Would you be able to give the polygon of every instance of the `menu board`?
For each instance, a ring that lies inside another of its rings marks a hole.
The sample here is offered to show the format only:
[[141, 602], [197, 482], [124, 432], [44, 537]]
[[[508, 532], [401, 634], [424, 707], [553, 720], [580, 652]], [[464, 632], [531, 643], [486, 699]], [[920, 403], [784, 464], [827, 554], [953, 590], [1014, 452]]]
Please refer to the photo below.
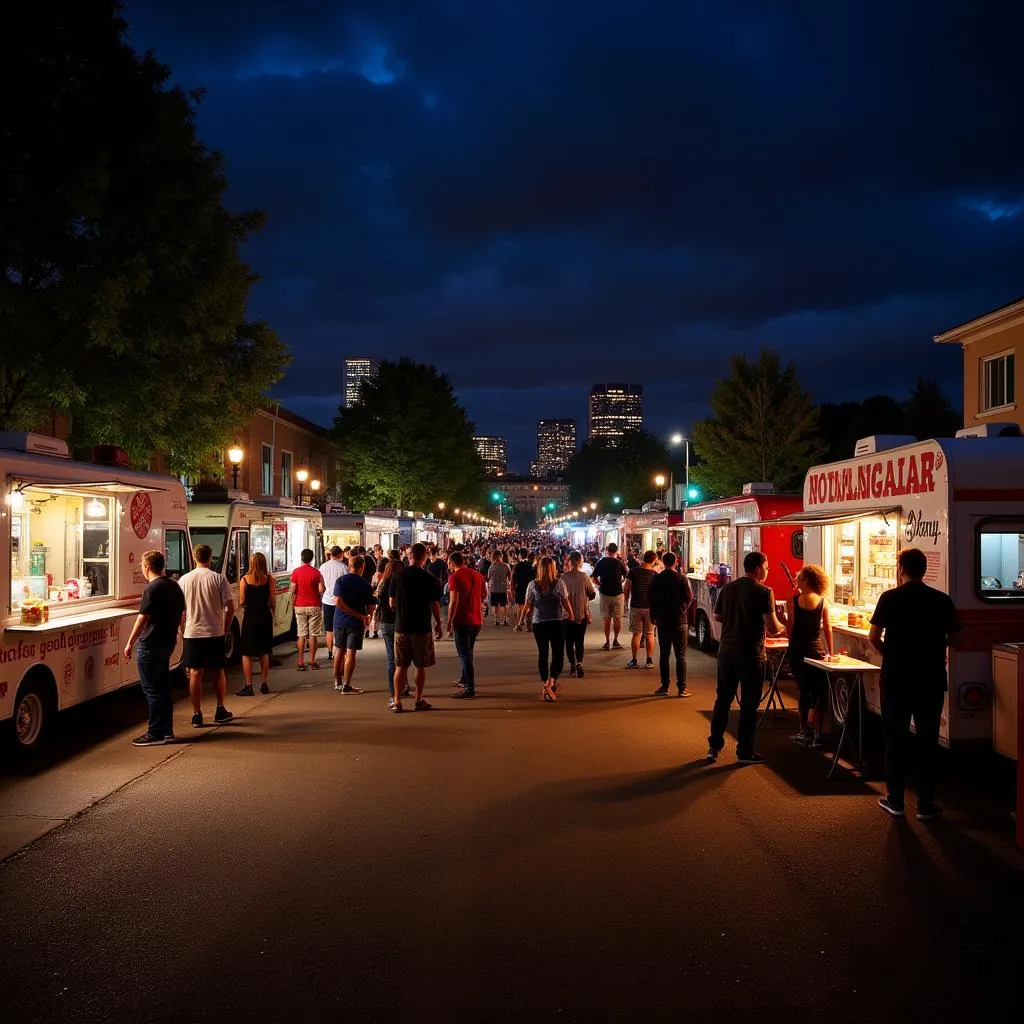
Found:
[[271, 572], [282, 572], [287, 570], [287, 523], [273, 523], [273, 538], [272, 543], [273, 557]]

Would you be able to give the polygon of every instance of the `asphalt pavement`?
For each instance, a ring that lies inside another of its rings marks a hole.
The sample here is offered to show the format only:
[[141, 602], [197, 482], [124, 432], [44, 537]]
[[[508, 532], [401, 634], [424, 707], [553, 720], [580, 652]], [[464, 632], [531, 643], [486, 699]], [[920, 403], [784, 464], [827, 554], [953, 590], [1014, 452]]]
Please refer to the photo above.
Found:
[[458, 663], [451, 643], [442, 641], [426, 692], [435, 710], [393, 716], [386, 711], [382, 642], [367, 641], [355, 678], [364, 695], [336, 695], [329, 671], [297, 673], [291, 647], [279, 647], [270, 696], [228, 699], [237, 719], [225, 726], [191, 730], [187, 698], [177, 702], [175, 745], [140, 749], [129, 744], [145, 723], [144, 702], [137, 688], [102, 699], [65, 718], [51, 754], [32, 766], [0, 767], [0, 1021], [674, 1021], [696, 1014], [741, 1021], [1021, 1020], [1017, 975], [1024, 960], [1024, 860], [1012, 847], [1006, 768], [991, 760], [946, 758], [946, 819], [928, 823], [892, 819], [877, 808], [882, 760], [870, 721], [867, 776], [841, 769], [828, 781], [828, 755], [792, 744], [793, 715], [767, 719], [757, 738], [768, 764], [738, 766], [731, 737], [718, 764], [704, 762], [715, 659], [689, 650], [691, 699], [654, 697], [658, 671], [624, 669], [628, 652], [599, 652], [602, 636], [590, 627], [585, 679], [565, 679], [557, 704], [542, 704], [532, 637], [486, 624], [478, 648], [478, 699], [450, 701]]

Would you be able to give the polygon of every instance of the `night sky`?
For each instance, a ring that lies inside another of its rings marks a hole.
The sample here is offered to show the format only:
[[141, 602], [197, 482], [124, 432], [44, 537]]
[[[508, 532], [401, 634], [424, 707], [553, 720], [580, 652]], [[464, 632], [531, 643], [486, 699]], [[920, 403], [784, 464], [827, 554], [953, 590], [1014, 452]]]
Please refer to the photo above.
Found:
[[410, 356], [446, 372], [479, 432], [508, 436], [512, 471], [527, 471], [537, 417], [576, 417], [584, 438], [590, 385], [613, 379], [645, 386], [645, 426], [666, 435], [708, 414], [707, 395], [735, 352], [753, 355], [765, 344], [796, 362], [816, 401], [833, 401], [886, 391], [902, 399], [920, 373], [936, 377], [959, 408], [962, 393], [960, 349], [934, 345], [931, 336], [1024, 294], [1024, 60], [1024, 3], [832, 0], [666, 0], [472, 0], [332, 2], [325, 0], [129, 0], [126, 11], [136, 48], [153, 48], [185, 88], [206, 87], [198, 124], [203, 141], [226, 156], [231, 207], [265, 209], [269, 224], [244, 252], [261, 279], [251, 295], [251, 314], [268, 321], [291, 347], [295, 360], [274, 394], [290, 409], [329, 426], [339, 402], [341, 360], [345, 355]]

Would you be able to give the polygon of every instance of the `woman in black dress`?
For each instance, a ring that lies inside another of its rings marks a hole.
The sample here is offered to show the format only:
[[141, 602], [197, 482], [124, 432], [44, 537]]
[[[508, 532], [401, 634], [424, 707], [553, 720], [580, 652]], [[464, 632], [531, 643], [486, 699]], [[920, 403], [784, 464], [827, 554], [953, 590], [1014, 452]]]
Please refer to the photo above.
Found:
[[261, 671], [260, 693], [269, 694], [268, 678], [274, 631], [273, 623], [275, 602], [274, 581], [269, 574], [265, 554], [256, 551], [251, 558], [248, 573], [240, 580], [239, 605], [243, 611], [240, 644], [245, 682], [245, 686], [237, 692], [237, 696], [253, 696], [252, 673], [252, 658], [259, 658]]
[[795, 741], [817, 749], [822, 745], [821, 732], [827, 704], [828, 682], [824, 671], [804, 664], [806, 658], [821, 659], [832, 654], [833, 638], [828, 602], [824, 595], [829, 580], [820, 565], [806, 564], [795, 579], [797, 590], [791, 601], [789, 611], [789, 640], [788, 655], [790, 668], [798, 684], [800, 731], [791, 738]]

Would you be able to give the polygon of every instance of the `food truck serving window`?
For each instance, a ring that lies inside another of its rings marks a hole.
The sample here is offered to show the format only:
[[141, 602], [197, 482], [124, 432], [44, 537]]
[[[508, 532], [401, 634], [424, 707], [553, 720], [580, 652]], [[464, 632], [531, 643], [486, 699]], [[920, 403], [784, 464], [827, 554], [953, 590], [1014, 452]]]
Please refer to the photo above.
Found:
[[1024, 601], [1024, 519], [991, 519], [980, 522], [976, 530], [977, 595], [983, 600], [993, 602]]
[[867, 516], [822, 527], [822, 549], [826, 572], [831, 576], [835, 603], [869, 609], [873, 609], [881, 593], [897, 585], [896, 563], [898, 534], [897, 514], [891, 512], [886, 515]]
[[64, 486], [58, 491], [39, 485], [23, 487], [21, 507], [11, 513], [11, 611], [107, 596], [111, 593], [112, 540], [114, 536], [113, 520], [116, 503], [113, 498], [92, 492], [76, 493]]

